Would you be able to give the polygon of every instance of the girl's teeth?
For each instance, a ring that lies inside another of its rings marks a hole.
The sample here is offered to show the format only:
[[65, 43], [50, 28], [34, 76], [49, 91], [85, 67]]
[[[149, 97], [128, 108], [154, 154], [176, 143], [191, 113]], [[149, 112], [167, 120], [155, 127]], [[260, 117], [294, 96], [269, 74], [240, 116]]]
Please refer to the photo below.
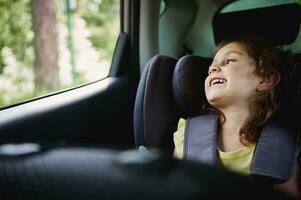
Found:
[[226, 81], [225, 80], [221, 79], [215, 79], [212, 83], [212, 85], [218, 84], [222, 84]]

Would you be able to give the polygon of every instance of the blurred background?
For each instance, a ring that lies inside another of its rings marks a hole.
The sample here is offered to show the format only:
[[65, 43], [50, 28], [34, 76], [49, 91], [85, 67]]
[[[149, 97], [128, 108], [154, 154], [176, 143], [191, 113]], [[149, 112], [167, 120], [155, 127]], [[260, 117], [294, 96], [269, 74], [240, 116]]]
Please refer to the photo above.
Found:
[[0, 102], [0, 108], [21, 102], [33, 98], [87, 83], [102, 79], [108, 76], [110, 66], [120, 27], [119, 10], [119, 0], [0, 0]]

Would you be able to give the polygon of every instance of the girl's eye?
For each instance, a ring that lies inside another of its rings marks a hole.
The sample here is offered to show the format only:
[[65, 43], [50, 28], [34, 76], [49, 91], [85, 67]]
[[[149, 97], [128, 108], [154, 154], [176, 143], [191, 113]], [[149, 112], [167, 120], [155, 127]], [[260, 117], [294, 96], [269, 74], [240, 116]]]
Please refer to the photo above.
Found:
[[225, 65], [229, 64], [231, 62], [235, 62], [237, 60], [233, 59], [226, 59], [225, 61]]

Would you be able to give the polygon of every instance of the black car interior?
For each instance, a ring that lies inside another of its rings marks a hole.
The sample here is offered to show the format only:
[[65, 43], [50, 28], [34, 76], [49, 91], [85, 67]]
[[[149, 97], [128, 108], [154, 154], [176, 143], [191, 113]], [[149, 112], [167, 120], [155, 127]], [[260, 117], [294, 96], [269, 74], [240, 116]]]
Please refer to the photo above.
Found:
[[[221, 5], [225, 6], [227, 1], [214, 1], [208, 6], [219, 8], [214, 16], [202, 7], [200, 1], [166, 0], [168, 8], [161, 14], [158, 33], [160, 55], [156, 55], [148, 61], [141, 76], [139, 70], [139, 27], [132, 24], [139, 24], [139, 15], [140, 1], [122, 1], [123, 14], [129, 12], [131, 17], [122, 20], [122, 31], [129, 34], [121, 33], [117, 44], [109, 79], [73, 89], [66, 93], [62, 92], [12, 107], [7, 110], [0, 110], [0, 129], [1, 135], [0, 144], [0, 199], [178, 199], [215, 199], [219, 198], [234, 199], [256, 199], [263, 194], [272, 199], [290, 199], [292, 197], [233, 173], [191, 161], [171, 159], [173, 151], [173, 134], [176, 130], [179, 117], [202, 115], [202, 104], [206, 101], [203, 92], [203, 84], [210, 64], [215, 42], [233, 34], [250, 34], [262, 36], [284, 47], [296, 39], [301, 20], [301, 6], [295, 3], [267, 8], [250, 9], [238, 12], [220, 13]], [[295, 57], [291, 68], [292, 78], [283, 95], [284, 109], [283, 116], [288, 116], [289, 123], [297, 126], [301, 117], [301, 56], [294, 51]], [[145, 146], [149, 151], [138, 150], [123, 151], [85, 146], [85, 144], [134, 147]], [[38, 143], [33, 150], [26, 151], [19, 143], [25, 142]], [[201, 21], [204, 14], [214, 21]], [[19, 151], [9, 152], [10, 147]], [[4, 146], [10, 143], [14, 146]], [[282, 12], [289, 13], [283, 16]], [[242, 29], [234, 28], [238, 26]]]
[[178, 200], [183, 199], [218, 199], [222, 198], [233, 199], [241, 199], [241, 196], [248, 194], [244, 199], [256, 199], [263, 194], [268, 197], [274, 199], [291, 199], [293, 198], [271, 188], [256, 182], [251, 182], [245, 177], [216, 168], [194, 162], [184, 161], [171, 159], [155, 152], [147, 152], [127, 151], [123, 152], [97, 148], [67, 147], [52, 149], [42, 149], [38, 152], [28, 153], [24, 155], [1, 155], [0, 176], [0, 198], [6, 200], [29, 199], [50, 200], [54, 199], [59, 200], [72, 199], [76, 200], [99, 199], [103, 200], [140, 199], [146, 200], [159, 199], [174, 199]]
[[[217, 43], [223, 39], [231, 35], [234, 35], [250, 33], [258, 35], [265, 39], [272, 41], [276, 45], [285, 45], [290, 44], [295, 41], [298, 34], [301, 18], [301, 8], [299, 4], [295, 3], [290, 3], [292, 4], [279, 5], [271, 7], [267, 7], [248, 10], [243, 10], [239, 11], [222, 13], [223, 12], [218, 12], [214, 17], [212, 22], [215, 41]], [[256, 30], [254, 29], [256, 26]]]

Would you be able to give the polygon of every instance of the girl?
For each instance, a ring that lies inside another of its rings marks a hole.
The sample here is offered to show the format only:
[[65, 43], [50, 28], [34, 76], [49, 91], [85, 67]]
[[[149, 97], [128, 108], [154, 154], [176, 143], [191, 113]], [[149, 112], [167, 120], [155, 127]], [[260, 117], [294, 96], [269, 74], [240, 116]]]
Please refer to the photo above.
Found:
[[[217, 144], [217, 155], [218, 165], [242, 174], [249, 174], [254, 151], [256, 144], [259, 139], [262, 127], [278, 108], [278, 100], [277, 93], [279, 89], [280, 73], [282, 70], [281, 57], [281, 51], [277, 48], [260, 39], [249, 36], [241, 36], [222, 41], [218, 46], [212, 63], [209, 68], [208, 75], [205, 81], [205, 92], [208, 103], [204, 108], [215, 112], [218, 117]], [[183, 154], [183, 148], [185, 119], [180, 119], [178, 126], [178, 130], [174, 135], [175, 150], [174, 153], [176, 157], [182, 158]], [[298, 166], [296, 166], [295, 171], [289, 181], [276, 187], [288, 192], [297, 197], [299, 196], [297, 182]]]

